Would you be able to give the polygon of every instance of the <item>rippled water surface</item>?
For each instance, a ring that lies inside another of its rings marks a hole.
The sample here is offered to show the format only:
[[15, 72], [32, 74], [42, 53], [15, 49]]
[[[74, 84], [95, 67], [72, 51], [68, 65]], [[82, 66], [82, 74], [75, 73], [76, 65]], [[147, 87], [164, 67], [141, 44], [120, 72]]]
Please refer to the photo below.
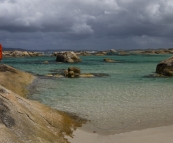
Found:
[[[120, 56], [115, 55], [111, 56], [90, 56], [82, 57], [83, 63], [71, 64], [55, 63], [55, 57], [41, 57], [19, 58], [4, 58], [2, 62], [15, 67], [19, 69], [41, 75], [46, 75], [46, 74], [58, 71], [62, 69], [66, 69], [70, 66], [76, 66], [80, 68], [83, 73], [105, 73], [110, 75], [108, 77], [86, 78], [77, 78], [73, 79], [65, 78], [58, 78], [40, 77], [33, 83], [37, 87], [32, 89], [30, 98], [37, 100], [59, 110], [71, 112], [90, 120], [87, 127], [90, 130], [96, 130], [106, 132], [113, 131], [117, 131], [130, 128], [135, 128], [135, 125], [141, 126], [152, 125], [159, 125], [163, 123], [172, 123], [173, 115], [173, 78], [154, 78], [150, 75], [154, 74], [157, 63], [171, 56], [172, 55], [140, 55]], [[117, 61], [117, 63], [104, 63], [103, 58], [111, 58]], [[44, 64], [44, 61], [49, 61], [49, 64]]]

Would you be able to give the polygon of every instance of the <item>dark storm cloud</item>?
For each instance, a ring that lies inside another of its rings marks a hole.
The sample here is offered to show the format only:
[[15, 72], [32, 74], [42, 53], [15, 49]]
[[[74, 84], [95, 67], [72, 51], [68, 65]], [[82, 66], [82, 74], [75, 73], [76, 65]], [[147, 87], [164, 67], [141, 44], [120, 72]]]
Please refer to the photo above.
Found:
[[132, 48], [165, 47], [172, 46], [173, 26], [173, 0], [152, 0], [148, 1], [144, 0], [71, 0], [51, 0], [47, 1], [41, 0], [0, 0], [0, 40], [6, 45], [10, 46], [15, 44], [18, 45], [32, 47], [40, 47], [45, 48], [49, 46], [51, 48], [85, 48], [96, 48], [97, 47], [102, 49], [107, 48]]

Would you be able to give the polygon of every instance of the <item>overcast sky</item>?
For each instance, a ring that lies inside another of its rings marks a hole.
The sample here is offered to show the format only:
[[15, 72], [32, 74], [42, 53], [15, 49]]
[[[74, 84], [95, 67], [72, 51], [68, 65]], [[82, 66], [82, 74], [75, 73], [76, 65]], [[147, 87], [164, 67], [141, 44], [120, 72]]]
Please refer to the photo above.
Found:
[[119, 49], [130, 49], [153, 48], [169, 48], [173, 47], [173, 0], [0, 0], [0, 42], [5, 47], [9, 47], [31, 49], [75, 49], [79, 50], [86, 49], [94, 50]]

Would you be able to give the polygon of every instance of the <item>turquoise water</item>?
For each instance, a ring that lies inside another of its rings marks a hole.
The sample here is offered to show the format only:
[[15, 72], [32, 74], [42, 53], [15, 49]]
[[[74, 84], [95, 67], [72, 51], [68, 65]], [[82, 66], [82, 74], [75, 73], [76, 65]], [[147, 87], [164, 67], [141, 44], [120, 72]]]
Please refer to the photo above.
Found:
[[[157, 63], [171, 56], [172, 55], [136, 55], [122, 56], [114, 55], [112, 56], [86, 56], [81, 57], [83, 62], [75, 64], [67, 64], [55, 62], [55, 57], [39, 57], [17, 58], [4, 58], [1, 62], [13, 66], [19, 69], [41, 75], [45, 75], [62, 69], [66, 69], [70, 66], [76, 66], [80, 68], [83, 73], [105, 73], [110, 75], [108, 77], [86, 78], [77, 78], [73, 79], [65, 78], [56, 78], [39, 76], [37, 80], [33, 83], [36, 87], [31, 86], [31, 93], [30, 98], [41, 102], [59, 110], [70, 112], [90, 120], [86, 127], [89, 130], [104, 132], [111, 132], [124, 130], [130, 128], [140, 127], [148, 125], [147, 127], [169, 123], [173, 123], [172, 118], [173, 120], [173, 78], [156, 78], [149, 76], [154, 74]], [[104, 63], [103, 58], [111, 58], [117, 61], [117, 63]], [[50, 64], [44, 64], [44, 61], [48, 61]]]

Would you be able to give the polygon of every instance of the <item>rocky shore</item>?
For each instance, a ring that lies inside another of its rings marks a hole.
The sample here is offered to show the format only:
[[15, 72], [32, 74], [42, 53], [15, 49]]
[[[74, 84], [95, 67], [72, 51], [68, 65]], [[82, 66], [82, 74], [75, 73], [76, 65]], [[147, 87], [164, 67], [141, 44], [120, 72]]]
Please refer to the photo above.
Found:
[[40, 52], [35, 52], [23, 51], [19, 51], [16, 50], [12, 51], [3, 51], [2, 53], [3, 57], [29, 57], [40, 56], [44, 56], [44, 54]]
[[29, 100], [25, 98], [27, 93], [26, 88], [27, 85], [30, 84], [35, 77], [30, 74], [23, 72], [6, 65], [0, 64], [0, 142], [5, 143], [15, 143], [13, 142], [20, 143], [68, 143], [68, 140], [64, 138], [64, 135], [72, 136], [72, 132], [76, 127], [81, 126], [81, 124], [86, 121], [77, 117], [70, 116], [62, 112], [53, 109], [36, 101]]
[[[70, 63], [77, 62], [81, 62], [81, 59], [76, 56], [92, 56], [90, 55], [97, 56], [114, 55], [119, 55], [124, 56], [132, 54], [173, 54], [173, 48], [168, 48], [170, 49], [151, 49], [147, 50], [143, 49], [135, 50], [117, 50], [113, 49], [100, 51], [57, 51], [52, 53], [51, 56], [56, 56], [57, 63], [58, 62], [66, 62]], [[43, 53], [45, 52], [38, 52], [24, 51], [14, 50], [12, 51], [3, 51], [2, 55], [4, 56], [2, 57], [28, 57], [41, 56], [45, 56], [47, 55]]]

